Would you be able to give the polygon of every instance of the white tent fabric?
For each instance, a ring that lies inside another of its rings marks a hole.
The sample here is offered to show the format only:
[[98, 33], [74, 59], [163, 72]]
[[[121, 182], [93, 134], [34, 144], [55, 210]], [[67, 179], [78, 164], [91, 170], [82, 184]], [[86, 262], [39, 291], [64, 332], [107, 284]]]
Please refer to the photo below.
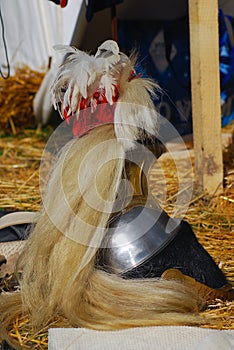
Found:
[[[22, 1], [16, 0], [1, 0], [0, 7], [4, 24], [4, 30], [10, 64], [13, 74], [15, 66], [25, 64], [34, 69], [47, 68], [50, 55], [56, 58], [53, 46], [57, 44], [69, 44], [71, 39], [76, 22], [78, 13], [79, 13], [82, 0], [69, 0], [69, 6], [63, 8], [48, 0], [26, 0]], [[2, 37], [2, 29], [0, 25], [0, 61], [3, 72], [5, 70], [6, 62], [5, 52]]]
[[73, 33], [81, 6], [82, 0], [69, 0], [69, 6], [63, 8], [48, 0], [26, 0], [22, 1], [16, 0], [1, 0], [0, 5], [4, 28], [0, 27], [0, 66], [5, 75], [7, 71], [7, 66], [6, 55], [2, 36], [4, 31], [11, 72], [13, 74], [17, 66], [27, 65], [32, 69], [45, 71], [49, 64], [50, 58], [52, 58], [51, 64], [51, 68], [46, 75], [38, 92], [35, 97], [33, 103], [34, 113], [38, 123], [46, 124], [49, 120], [52, 109], [49, 90], [50, 83], [54, 76], [55, 68], [60, 63], [62, 58], [58, 56], [57, 52], [53, 50], [53, 46], [59, 44], [70, 44]]
[[230, 350], [234, 349], [234, 331], [221, 331], [209, 329], [204, 329], [196, 327], [169, 326], [159, 327], [145, 327], [133, 328], [117, 331], [98, 331], [81, 328], [65, 328], [67, 329], [53, 328], [49, 329], [49, 350], [58, 350], [62, 349], [77, 350], [125, 350]]

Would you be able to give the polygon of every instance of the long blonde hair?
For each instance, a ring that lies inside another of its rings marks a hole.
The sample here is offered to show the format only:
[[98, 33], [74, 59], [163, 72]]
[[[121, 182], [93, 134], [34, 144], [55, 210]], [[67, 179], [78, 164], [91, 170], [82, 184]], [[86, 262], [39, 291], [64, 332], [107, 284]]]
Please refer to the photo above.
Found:
[[[198, 297], [192, 290], [178, 282], [159, 279], [129, 280], [98, 270], [95, 266], [95, 261], [98, 244], [102, 238], [102, 233], [98, 232], [100, 237], [96, 243], [90, 246], [86, 244], [95, 237], [96, 227], [105, 227], [110, 216], [109, 209], [105, 212], [89, 206], [79, 190], [77, 182], [77, 176], [79, 164], [90, 167], [89, 172], [95, 169], [99, 157], [103, 159], [104, 167], [96, 174], [96, 185], [99, 192], [106, 202], [111, 204], [116, 195], [123, 168], [124, 156], [123, 146], [115, 139], [113, 125], [107, 125], [91, 130], [90, 134], [72, 142], [66, 154], [65, 161], [63, 153], [58, 161], [49, 182], [43, 210], [18, 262], [18, 269], [23, 272], [20, 281], [20, 291], [9, 295], [0, 295], [0, 319], [2, 324], [8, 327], [7, 323], [14, 318], [14, 313], [22, 310], [28, 314], [33, 328], [40, 329], [53, 323], [57, 317], [63, 316], [65, 325], [76, 327], [88, 327], [96, 329], [117, 329], [131, 326], [181, 324], [196, 324], [201, 321], [197, 314], [199, 302]], [[103, 150], [92, 158], [93, 163], [83, 164], [82, 160], [88, 152], [103, 142]], [[105, 140], [111, 140], [112, 147], [108, 149], [112, 158], [110, 162], [104, 162], [107, 156], [105, 146]], [[83, 223], [88, 223], [85, 232], [80, 231], [79, 221], [74, 220], [73, 215], [79, 216]], [[84, 189], [86, 194], [93, 191], [93, 187], [88, 176]], [[61, 232], [59, 226], [61, 217], [67, 232]], [[62, 167], [62, 178], [63, 188], [61, 188], [61, 165]], [[70, 210], [66, 209], [68, 202]], [[18, 302], [21, 306], [15, 307]], [[14, 306], [9, 309], [9, 304]], [[62, 197], [66, 196], [66, 202]]]
[[[20, 282], [20, 291], [10, 294], [1, 294], [0, 299], [0, 336], [5, 338], [8, 329], [17, 316], [24, 313], [29, 319], [32, 330], [46, 329], [52, 325], [112, 330], [136, 326], [165, 325], [196, 325], [202, 322], [198, 312], [201, 304], [197, 293], [182, 283], [160, 279], [128, 280], [116, 275], [109, 274], [98, 269], [95, 264], [98, 249], [100, 245], [117, 196], [125, 161], [125, 147], [116, 136], [116, 126], [108, 124], [97, 127], [84, 136], [71, 141], [64, 149], [57, 162], [50, 177], [42, 207], [37, 223], [30, 236], [18, 261], [18, 269], [21, 273]], [[151, 107], [149, 91], [154, 89], [153, 84], [142, 79], [133, 79], [120, 97], [120, 101]], [[126, 117], [132, 111], [132, 107], [124, 109]], [[117, 109], [121, 125], [123, 116]], [[82, 172], [81, 185], [78, 176]], [[124, 80], [127, 81], [130, 67]], [[146, 116], [142, 115], [142, 125]]]

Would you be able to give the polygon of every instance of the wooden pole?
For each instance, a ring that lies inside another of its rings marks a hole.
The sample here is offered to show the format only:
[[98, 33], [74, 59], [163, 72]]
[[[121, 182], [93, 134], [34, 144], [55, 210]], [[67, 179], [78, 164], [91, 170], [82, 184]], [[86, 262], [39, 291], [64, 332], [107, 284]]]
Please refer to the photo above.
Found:
[[190, 47], [191, 65], [192, 112], [193, 124], [193, 135], [195, 158], [195, 180], [197, 188], [201, 191], [205, 191], [211, 194], [222, 190], [223, 174], [222, 144], [221, 135], [221, 119], [220, 96], [219, 54], [218, 19], [218, 0], [189, 0]]

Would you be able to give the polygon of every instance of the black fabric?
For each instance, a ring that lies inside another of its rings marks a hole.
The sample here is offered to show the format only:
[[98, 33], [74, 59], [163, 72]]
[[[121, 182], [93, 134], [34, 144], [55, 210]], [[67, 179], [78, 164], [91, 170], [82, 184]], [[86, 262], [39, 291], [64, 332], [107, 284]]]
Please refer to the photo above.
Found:
[[[21, 225], [10, 226], [0, 230], [0, 242], [6, 242], [18, 240], [23, 240], [27, 238], [28, 237], [28, 233], [30, 230], [31, 225], [29, 224], [19, 224]], [[0, 217], [1, 217], [7, 214], [16, 211], [0, 211]]]
[[48, 0], [54, 2], [55, 4], [60, 5], [60, 0]]
[[135, 268], [123, 274], [123, 277], [131, 279], [134, 278], [147, 278], [160, 277], [164, 271], [170, 268], [177, 268], [183, 273], [190, 276], [199, 282], [216, 289], [221, 287], [228, 283], [222, 272], [215, 263], [213, 259], [198, 241], [190, 225], [183, 220], [180, 225], [180, 229], [172, 242], [158, 254], [153, 256], [147, 261]]
[[109, 8], [115, 5], [123, 2], [123, 0], [89, 0], [86, 9], [86, 18], [88, 22], [91, 21], [92, 18], [94, 13], [102, 10], [109, 7]]
[[14, 348], [7, 343], [6, 340], [3, 340], [1, 346], [0, 350], [1, 349], [2, 350], [14, 350]]

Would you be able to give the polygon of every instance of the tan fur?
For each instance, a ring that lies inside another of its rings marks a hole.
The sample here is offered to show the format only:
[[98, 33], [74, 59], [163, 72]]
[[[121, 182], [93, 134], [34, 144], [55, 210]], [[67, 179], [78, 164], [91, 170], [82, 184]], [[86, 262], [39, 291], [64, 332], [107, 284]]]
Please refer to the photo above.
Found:
[[142, 139], [142, 132], [147, 133], [149, 138], [153, 135], [156, 136], [158, 133], [159, 124], [157, 111], [155, 109], [152, 99], [160, 89], [156, 83], [149, 79], [145, 79], [138, 76], [130, 80], [129, 77], [134, 68], [135, 59], [133, 56], [122, 70], [119, 85], [119, 92], [120, 96], [116, 105], [115, 114], [115, 134], [118, 139], [122, 139], [126, 150], [134, 147], [134, 143], [131, 141]]

